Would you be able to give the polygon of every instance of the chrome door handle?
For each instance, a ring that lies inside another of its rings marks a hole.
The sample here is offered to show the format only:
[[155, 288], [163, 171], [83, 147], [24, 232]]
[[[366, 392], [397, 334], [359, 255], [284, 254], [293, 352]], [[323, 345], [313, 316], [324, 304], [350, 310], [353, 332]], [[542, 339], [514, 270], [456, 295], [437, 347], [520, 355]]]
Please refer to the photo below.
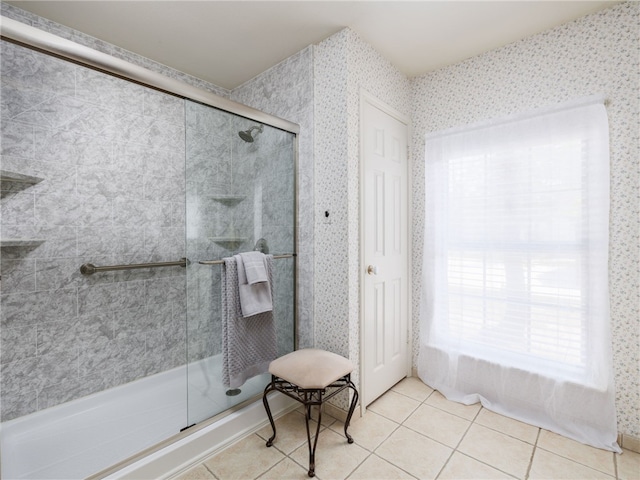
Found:
[[378, 271], [378, 266], [370, 265], [367, 268], [367, 273], [370, 275], [377, 275], [379, 270]]

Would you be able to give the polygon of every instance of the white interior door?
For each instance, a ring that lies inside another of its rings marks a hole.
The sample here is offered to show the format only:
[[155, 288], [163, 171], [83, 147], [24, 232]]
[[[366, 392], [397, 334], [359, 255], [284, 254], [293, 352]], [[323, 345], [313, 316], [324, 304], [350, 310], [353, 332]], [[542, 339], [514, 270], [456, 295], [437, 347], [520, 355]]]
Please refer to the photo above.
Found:
[[386, 111], [377, 101], [363, 95], [362, 102], [362, 214], [362, 247], [363, 287], [362, 349], [363, 363], [362, 402], [365, 407], [407, 375], [409, 367], [408, 352], [409, 271], [408, 266], [408, 157], [407, 153], [408, 125]]

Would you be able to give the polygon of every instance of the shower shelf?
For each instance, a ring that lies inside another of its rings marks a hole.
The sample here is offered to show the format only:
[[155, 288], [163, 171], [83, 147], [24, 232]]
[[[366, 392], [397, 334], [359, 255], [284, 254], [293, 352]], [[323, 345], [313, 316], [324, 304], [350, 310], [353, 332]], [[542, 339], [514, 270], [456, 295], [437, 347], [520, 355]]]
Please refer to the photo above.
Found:
[[214, 242], [218, 244], [224, 245], [235, 244], [240, 244], [246, 241], [248, 239], [244, 237], [210, 237], [210, 239]]
[[40, 239], [0, 239], [0, 247], [22, 247], [37, 246], [43, 243], [46, 240]]
[[38, 177], [22, 174], [15, 172], [4, 170], [0, 170], [0, 181], [7, 181], [17, 183], [21, 183], [34, 185], [42, 181], [43, 179]]
[[236, 195], [214, 195], [210, 197], [215, 201], [228, 205], [235, 205], [246, 199], [246, 196]]

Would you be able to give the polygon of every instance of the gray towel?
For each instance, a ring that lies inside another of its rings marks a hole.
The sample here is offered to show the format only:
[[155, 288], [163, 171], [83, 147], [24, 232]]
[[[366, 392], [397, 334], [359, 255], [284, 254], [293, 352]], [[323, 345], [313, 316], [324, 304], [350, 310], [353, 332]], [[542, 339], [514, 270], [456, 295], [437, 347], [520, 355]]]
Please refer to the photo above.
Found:
[[[222, 285], [223, 382], [226, 387], [233, 388], [239, 388], [248, 378], [267, 372], [270, 362], [277, 357], [277, 347], [276, 332], [273, 311], [264, 312], [250, 317], [242, 317], [238, 284], [237, 264], [235, 258], [223, 258]], [[267, 273], [271, 290], [273, 290], [272, 255], [267, 255]]]
[[246, 270], [242, 255], [234, 255], [237, 267], [240, 305], [243, 317], [247, 317], [273, 310], [271, 290], [271, 283], [267, 275], [266, 258], [264, 256], [264, 268], [266, 277], [264, 282], [256, 283], [252, 285], [248, 284]]
[[262, 252], [256, 251], [249, 252], [241, 252], [239, 254], [243, 261], [247, 282], [250, 286], [255, 284], [268, 281], [267, 273], [266, 271], [265, 256]]

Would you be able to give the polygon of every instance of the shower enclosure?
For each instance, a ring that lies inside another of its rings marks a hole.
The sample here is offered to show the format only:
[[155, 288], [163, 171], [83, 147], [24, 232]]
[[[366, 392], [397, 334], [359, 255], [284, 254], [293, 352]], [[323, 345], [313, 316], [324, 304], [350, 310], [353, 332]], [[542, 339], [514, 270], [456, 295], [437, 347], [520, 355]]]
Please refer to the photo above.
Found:
[[[249, 398], [261, 392], [269, 380], [268, 374], [251, 379], [240, 391], [226, 388], [219, 377], [223, 337], [221, 321], [211, 322], [210, 318], [222, 319], [220, 296], [211, 292], [221, 292], [221, 259], [235, 252], [256, 250], [274, 255], [274, 303], [277, 307], [277, 329], [278, 351], [280, 355], [294, 350], [295, 327], [295, 234], [294, 135], [290, 133], [198, 103], [186, 101], [186, 251], [191, 263], [187, 270], [187, 327], [189, 374], [188, 391], [189, 423], [196, 423], [211, 416], [211, 405], [219, 405], [221, 411], [243, 399]], [[211, 372], [216, 372], [213, 383]]]
[[252, 378], [236, 390], [222, 384], [221, 259], [239, 252], [257, 250], [274, 255], [274, 313], [279, 355], [294, 350], [296, 334], [296, 200], [297, 126], [3, 17], [1, 58], [2, 140], [2, 295], [1, 446], [3, 478], [85, 478], [187, 435], [193, 425], [205, 424], [256, 399], [268, 381], [266, 373]]

